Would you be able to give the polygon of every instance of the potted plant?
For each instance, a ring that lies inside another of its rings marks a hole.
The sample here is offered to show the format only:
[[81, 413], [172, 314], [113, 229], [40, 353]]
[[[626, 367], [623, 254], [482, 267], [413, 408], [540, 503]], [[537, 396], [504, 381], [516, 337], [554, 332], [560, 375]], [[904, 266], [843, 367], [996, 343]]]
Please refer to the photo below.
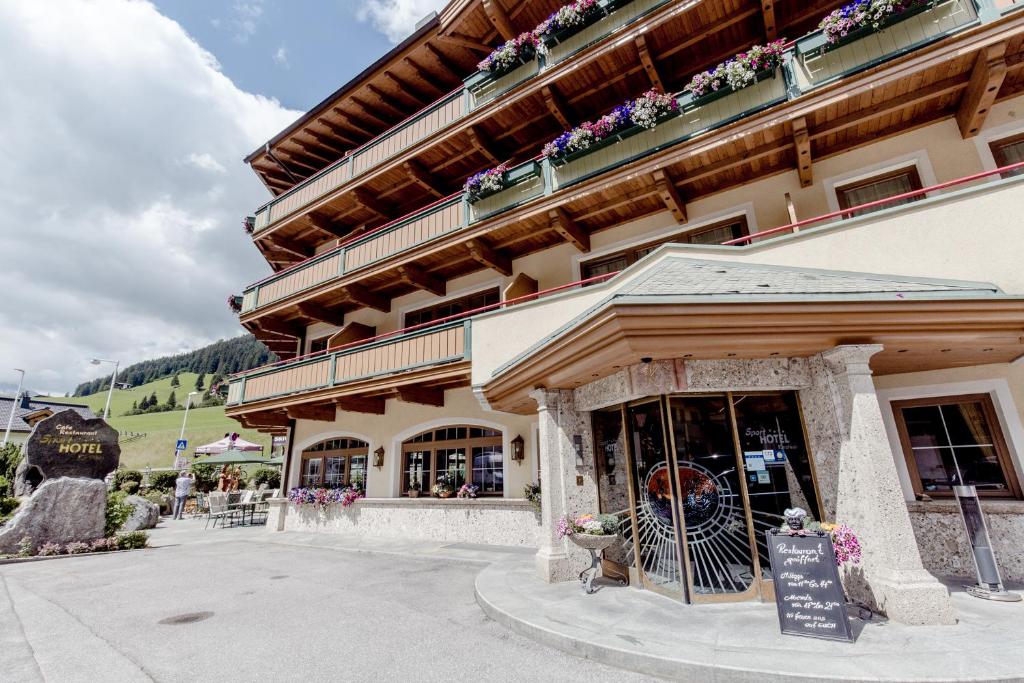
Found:
[[408, 493], [409, 498], [418, 498], [420, 494], [422, 489], [422, 483], [417, 479], [411, 482], [409, 486]]
[[497, 48], [477, 65], [480, 72], [485, 72], [493, 78], [499, 77], [511, 71], [520, 65], [525, 64], [535, 58], [540, 39], [532, 32], [525, 32], [506, 42]]
[[441, 498], [449, 498], [455, 494], [456, 490], [454, 478], [451, 473], [445, 473], [440, 475], [431, 489], [434, 496]]
[[580, 572], [579, 577], [584, 591], [588, 594], [595, 592], [592, 585], [594, 580], [601, 571], [600, 553], [614, 543], [618, 537], [619, 520], [617, 516], [609, 514], [585, 514], [574, 518], [562, 517], [556, 525], [556, 532], [560, 539], [568, 536], [574, 544], [588, 551], [591, 556], [591, 566]]
[[478, 486], [466, 483], [462, 485], [458, 491], [457, 498], [464, 499], [475, 499], [479, 490]]
[[698, 107], [775, 75], [777, 70], [782, 63], [782, 57], [785, 47], [785, 40], [781, 39], [763, 46], [756, 45], [709, 70], [695, 75], [684, 88], [689, 94], [682, 104], [687, 108]]
[[541, 486], [539, 482], [534, 482], [524, 486], [524, 498], [532, 504], [537, 512], [541, 512]]
[[818, 27], [820, 34], [800, 42], [799, 49], [802, 54], [809, 55], [821, 54], [859, 39], [871, 33], [877, 32], [934, 7], [936, 0], [856, 0], [853, 2], [832, 12], [823, 18]]
[[605, 12], [598, 0], [577, 0], [561, 7], [535, 28], [534, 33], [546, 46], [550, 47], [559, 43], [605, 16]]

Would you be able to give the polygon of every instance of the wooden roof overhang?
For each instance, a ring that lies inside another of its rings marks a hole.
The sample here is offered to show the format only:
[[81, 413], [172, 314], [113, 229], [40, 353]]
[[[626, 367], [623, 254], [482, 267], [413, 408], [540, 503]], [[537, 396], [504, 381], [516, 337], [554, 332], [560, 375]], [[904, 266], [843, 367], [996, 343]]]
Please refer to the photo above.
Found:
[[288, 395], [227, 407], [224, 414], [239, 421], [244, 427], [265, 431], [281, 430], [287, 427], [290, 419], [308, 419], [331, 422], [335, 420], [338, 410], [356, 413], [385, 414], [387, 399], [438, 406], [443, 406], [445, 390], [470, 386], [470, 361], [435, 365], [313, 391], [297, 392]]
[[459, 86], [464, 77], [475, 71], [477, 62], [504, 40], [487, 13], [499, 15], [516, 31], [530, 30], [562, 3], [554, 0], [472, 0], [453, 2], [395, 47], [245, 159], [273, 194], [280, 194], [343, 156], [345, 152], [355, 148]]
[[351, 285], [373, 293], [377, 305], [388, 306], [391, 299], [417, 289], [400, 269], [409, 266], [441, 282], [487, 267], [470, 248], [471, 243], [485, 243], [503, 262], [569, 241], [586, 251], [590, 234], [672, 208], [673, 198], [664, 191], [668, 182], [680, 202], [687, 202], [773, 175], [795, 170], [797, 157], [793, 121], [805, 120], [811, 159], [820, 160], [957, 114], [970, 82], [974, 65], [990, 46], [1005, 44], [1007, 68], [997, 99], [1012, 97], [1024, 90], [1024, 14], [981, 26], [856, 75], [598, 175], [586, 181], [527, 202], [511, 210], [376, 262], [371, 266], [241, 316], [242, 325], [261, 338], [276, 339], [257, 327], [265, 321], [298, 337], [301, 327], [327, 312], [339, 321], [345, 312], [367, 305], [352, 296]]
[[[327, 239], [387, 222], [460, 188], [467, 176], [503, 161], [519, 162], [537, 155], [543, 144], [570, 126], [596, 118], [615, 106], [653, 86], [666, 91], [679, 91], [693, 74], [713, 66], [752, 45], [765, 42], [764, 4], [750, 0], [723, 0], [719, 2], [672, 2], [637, 22], [622, 33], [588, 47], [572, 59], [563, 62], [378, 165], [260, 232], [254, 240], [275, 268], [312, 254], [313, 247]], [[776, 5], [778, 31], [806, 32], [827, 11], [842, 2], [813, 0], [792, 11], [796, 0], [786, 0]]]
[[1009, 362], [1024, 355], [1024, 299], [857, 301], [816, 299], [811, 301], [716, 302], [712, 303], [630, 303], [628, 299], [609, 303], [572, 328], [545, 341], [543, 346], [519, 358], [479, 389], [492, 409], [523, 414], [536, 412], [536, 404], [527, 396], [533, 388], [571, 389], [647, 359], [759, 359], [779, 357], [806, 357], [843, 344], [883, 344], [884, 350], [871, 359], [875, 375]]

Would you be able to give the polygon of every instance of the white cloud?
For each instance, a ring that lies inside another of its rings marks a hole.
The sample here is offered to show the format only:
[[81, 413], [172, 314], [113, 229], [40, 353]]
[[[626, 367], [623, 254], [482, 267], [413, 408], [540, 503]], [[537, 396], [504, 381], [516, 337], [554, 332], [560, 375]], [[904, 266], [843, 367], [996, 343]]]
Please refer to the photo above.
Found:
[[235, 0], [232, 6], [233, 15], [230, 21], [231, 26], [235, 33], [235, 38], [240, 42], [245, 42], [257, 32], [258, 26], [263, 14], [263, 0]]
[[272, 57], [273, 61], [278, 65], [286, 69], [290, 69], [287, 46], [282, 45], [273, 53]]
[[366, 4], [357, 10], [357, 16], [360, 21], [370, 21], [375, 28], [381, 32], [393, 43], [398, 43], [412, 33], [417, 23], [429, 13], [440, 9], [446, 5], [445, 0], [367, 0]]
[[120, 359], [122, 364], [191, 349], [241, 331], [225, 304], [226, 296], [270, 271], [241, 229], [241, 219], [269, 196], [241, 158], [299, 115], [266, 98], [239, 90], [219, 69], [215, 59], [149, 3], [120, 0], [8, 0], [0, 5], [0, 128], [5, 133], [0, 144], [0, 255], [0, 357], [6, 365], [28, 369], [27, 385], [36, 390], [65, 391], [98, 373], [87, 361], [94, 356]]

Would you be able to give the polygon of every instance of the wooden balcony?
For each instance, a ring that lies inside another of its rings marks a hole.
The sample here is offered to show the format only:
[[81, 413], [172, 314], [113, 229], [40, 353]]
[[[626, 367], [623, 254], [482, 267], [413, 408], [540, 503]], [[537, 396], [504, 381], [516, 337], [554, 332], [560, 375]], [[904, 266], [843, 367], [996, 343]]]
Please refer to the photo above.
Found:
[[230, 378], [226, 409], [230, 416], [281, 407], [312, 404], [327, 408], [331, 420], [335, 404], [350, 410], [369, 412], [383, 412], [386, 398], [435, 404], [442, 402], [444, 389], [468, 384], [468, 363], [470, 356], [470, 322], [465, 320], [317, 354], [287, 362], [282, 362]]
[[[506, 171], [504, 190], [470, 203], [469, 197], [456, 194], [253, 286], [245, 292], [241, 322], [260, 337], [263, 324], [276, 335], [286, 325], [298, 326], [365, 305], [388, 311], [391, 299], [419, 288], [443, 295], [446, 280], [488, 267], [509, 276], [512, 259], [565, 242], [587, 252], [591, 233], [667, 209], [684, 225], [687, 201], [782, 171], [797, 171], [802, 181], [813, 182], [813, 160], [951, 116], [963, 121], [963, 136], [971, 135], [967, 122], [977, 126], [994, 99], [1024, 93], [1024, 14], [954, 30], [960, 36], [936, 39], [908, 53], [898, 49], [886, 60], [841, 80], [800, 88], [796, 76], [797, 47], [789, 52], [781, 70], [744, 89], [711, 98], [694, 98], [686, 92], [678, 97], [680, 113], [656, 126], [563, 160], [531, 160]], [[1005, 45], [1006, 76], [987, 103], [969, 98], [979, 59], [990, 60], [992, 45]], [[834, 108], [837, 98], [851, 104], [841, 113]]]

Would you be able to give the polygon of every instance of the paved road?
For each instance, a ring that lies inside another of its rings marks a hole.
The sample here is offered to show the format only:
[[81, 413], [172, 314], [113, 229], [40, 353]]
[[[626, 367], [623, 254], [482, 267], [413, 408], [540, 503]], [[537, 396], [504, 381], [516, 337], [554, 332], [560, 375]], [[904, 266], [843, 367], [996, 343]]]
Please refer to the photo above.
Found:
[[638, 681], [647, 679], [548, 649], [514, 634], [486, 618], [474, 601], [473, 580], [481, 565], [457, 561], [350, 552], [342, 550], [266, 543], [263, 529], [181, 533], [164, 536], [161, 541], [172, 544], [146, 551], [0, 566], [0, 678], [4, 681], [293, 681]]

